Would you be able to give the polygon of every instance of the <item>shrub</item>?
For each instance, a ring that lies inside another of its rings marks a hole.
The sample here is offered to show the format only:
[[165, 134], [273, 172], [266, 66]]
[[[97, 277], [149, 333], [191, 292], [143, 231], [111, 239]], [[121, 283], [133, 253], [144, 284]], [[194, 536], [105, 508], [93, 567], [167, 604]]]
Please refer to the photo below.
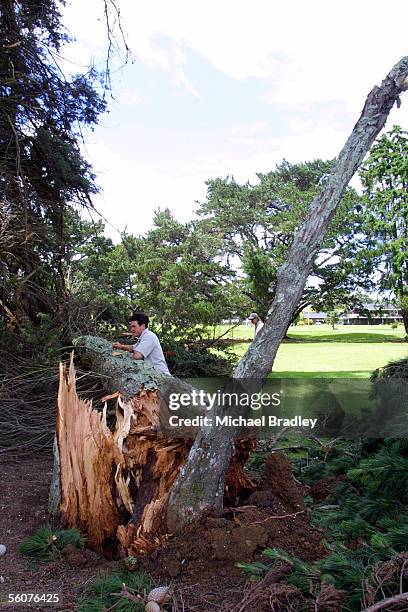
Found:
[[21, 544], [18, 551], [24, 556], [28, 557], [37, 561], [50, 561], [60, 557], [60, 552], [70, 544], [78, 548], [82, 548], [84, 544], [84, 538], [79, 530], [75, 528], [53, 531], [49, 525], [46, 525], [41, 527]]
[[[124, 570], [113, 574], [108, 574], [102, 575], [86, 587], [77, 607], [78, 612], [99, 612], [102, 610], [113, 609], [117, 612], [142, 612], [145, 608], [143, 599], [147, 594], [155, 585], [149, 576], [142, 572], [133, 572]], [[128, 593], [135, 598], [139, 595], [141, 596], [140, 603], [136, 600], [132, 600], [120, 595], [123, 590], [123, 584]]]
[[210, 348], [208, 342], [192, 342], [188, 343], [168, 337], [162, 340], [163, 349], [165, 353], [166, 360], [172, 375], [179, 377], [193, 377], [197, 376], [214, 377], [226, 377], [232, 372], [233, 366], [236, 360], [236, 356], [226, 350], [220, 351]]

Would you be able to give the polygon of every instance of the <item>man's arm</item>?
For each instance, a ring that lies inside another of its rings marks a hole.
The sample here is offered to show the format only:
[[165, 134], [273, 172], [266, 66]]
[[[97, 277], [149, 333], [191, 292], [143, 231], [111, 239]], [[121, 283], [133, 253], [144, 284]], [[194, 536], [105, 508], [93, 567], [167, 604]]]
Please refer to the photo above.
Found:
[[133, 353], [133, 358], [138, 360], [142, 360], [144, 359], [144, 355], [138, 351], [134, 351], [133, 346], [133, 345], [124, 344], [117, 342], [116, 342], [112, 344], [112, 348], [114, 349], [118, 349]]
[[133, 345], [123, 344], [118, 342], [114, 342], [112, 345], [113, 350], [114, 349], [118, 349], [123, 350], [129, 352], [133, 352]]

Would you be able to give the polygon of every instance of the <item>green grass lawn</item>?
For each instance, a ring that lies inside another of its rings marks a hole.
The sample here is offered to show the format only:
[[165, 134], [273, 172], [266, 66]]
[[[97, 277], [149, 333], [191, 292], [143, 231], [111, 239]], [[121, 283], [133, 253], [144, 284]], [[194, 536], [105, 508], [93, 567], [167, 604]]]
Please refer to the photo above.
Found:
[[[344, 378], [367, 378], [373, 370], [395, 360], [408, 356], [408, 343], [404, 342], [405, 333], [401, 324], [396, 331], [385, 325], [371, 326], [336, 326], [335, 331], [327, 325], [304, 327], [291, 327], [288, 334], [289, 339], [281, 344], [273, 368], [273, 377], [307, 378], [329, 377]], [[243, 340], [252, 338], [253, 332], [252, 326], [241, 325], [230, 331], [226, 337]], [[234, 345], [237, 354], [240, 358], [248, 348], [248, 343]], [[228, 325], [218, 327], [217, 332], [227, 331]]]

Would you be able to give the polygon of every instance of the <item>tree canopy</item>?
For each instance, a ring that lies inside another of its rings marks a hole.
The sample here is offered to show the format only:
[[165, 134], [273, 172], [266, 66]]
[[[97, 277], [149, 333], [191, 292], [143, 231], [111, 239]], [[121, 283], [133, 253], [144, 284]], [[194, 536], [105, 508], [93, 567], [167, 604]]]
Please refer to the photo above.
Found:
[[[208, 180], [208, 199], [200, 205], [198, 212], [207, 231], [218, 236], [225, 259], [240, 269], [241, 289], [250, 301], [250, 308], [265, 318], [275, 293], [278, 268], [283, 264], [295, 232], [306, 216], [312, 201], [321, 191], [333, 166], [333, 161], [316, 160], [293, 165], [285, 160], [272, 171], [258, 174], [258, 185], [239, 184], [232, 178]], [[337, 305], [355, 301], [355, 289], [368, 289], [368, 277], [355, 267], [355, 254], [359, 247], [359, 229], [360, 218], [357, 212], [360, 198], [354, 189], [348, 188], [345, 193], [314, 263], [313, 268], [294, 317], [309, 303], [317, 307], [331, 308]]]
[[405, 329], [408, 335], [408, 133], [395, 125], [392, 130], [382, 135], [373, 146], [367, 159], [360, 171], [364, 192], [361, 213], [363, 221], [362, 227], [366, 238], [366, 247], [359, 255], [360, 260], [365, 260], [367, 267], [376, 278], [379, 291], [388, 292], [402, 312]]
[[4, 0], [0, 12], [0, 29], [2, 44], [0, 51], [0, 215], [2, 228], [0, 242], [2, 298], [1, 305], [4, 318], [20, 325], [25, 321], [38, 322], [38, 313], [60, 313], [60, 324], [64, 321], [64, 306], [66, 291], [66, 265], [73, 253], [73, 209], [91, 206], [91, 197], [97, 190], [91, 168], [80, 152], [81, 131], [85, 125], [92, 128], [107, 105], [97, 90], [98, 73], [91, 69], [85, 74], [66, 76], [57, 61], [62, 47], [70, 39], [61, 24], [61, 10], [65, 3], [57, 0], [47, 0], [40, 2]]
[[123, 235], [120, 243], [116, 245], [101, 235], [95, 236], [81, 250], [83, 257], [75, 265], [78, 290], [87, 292], [89, 302], [94, 301], [102, 318], [109, 319], [117, 325], [131, 309], [145, 310], [153, 317], [154, 323], [160, 327], [161, 333], [177, 332], [178, 337], [195, 337], [220, 321], [240, 315], [242, 300], [234, 282], [236, 273], [221, 261], [220, 254], [221, 248], [218, 237], [205, 233], [200, 225], [194, 222], [182, 223], [175, 220], [169, 210], [156, 211], [152, 228], [143, 236]]

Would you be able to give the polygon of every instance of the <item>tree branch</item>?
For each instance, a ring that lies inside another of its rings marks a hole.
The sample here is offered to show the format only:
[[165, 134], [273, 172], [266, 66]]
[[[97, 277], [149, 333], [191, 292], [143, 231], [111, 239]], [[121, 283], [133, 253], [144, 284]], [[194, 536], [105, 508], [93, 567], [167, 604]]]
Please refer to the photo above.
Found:
[[387, 608], [392, 605], [397, 604], [403, 603], [408, 601], [408, 591], [395, 596], [390, 597], [379, 602], [365, 609], [363, 612], [376, 612], [383, 609]]

